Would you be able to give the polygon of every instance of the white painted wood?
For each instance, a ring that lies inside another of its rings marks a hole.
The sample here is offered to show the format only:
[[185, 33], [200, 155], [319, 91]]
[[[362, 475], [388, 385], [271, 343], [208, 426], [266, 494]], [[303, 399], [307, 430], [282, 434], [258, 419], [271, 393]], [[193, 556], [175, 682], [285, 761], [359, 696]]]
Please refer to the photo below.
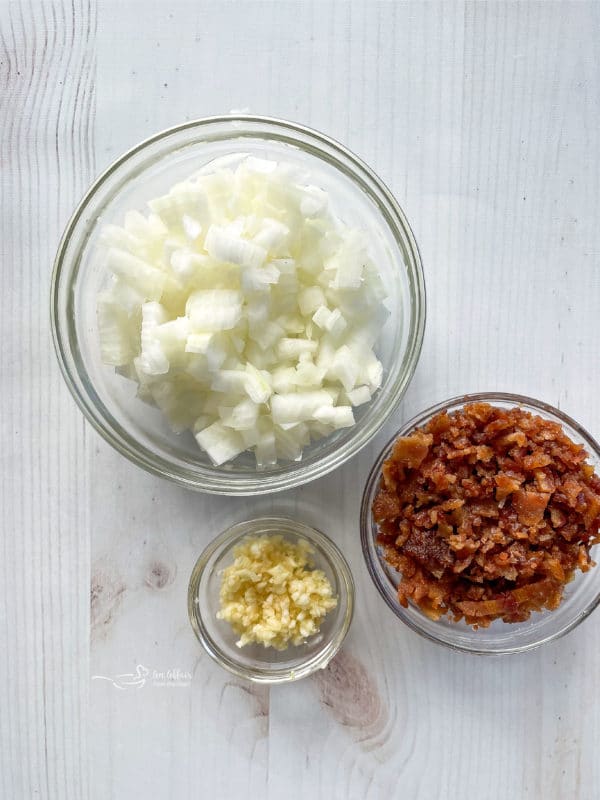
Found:
[[2, 288], [0, 304], [0, 376], [3, 398], [0, 409], [0, 504], [2, 547], [0, 574], [0, 797], [7, 800], [41, 797], [82, 798], [88, 796], [87, 741], [89, 648], [88, 644], [89, 520], [87, 449], [90, 437], [59, 375], [51, 344], [48, 307], [52, 260], [62, 228], [95, 169], [92, 136], [95, 83], [94, 13], [84, 2], [16, 4], [0, 3], [0, 233]]
[[[0, 306], [1, 453], [0, 666], [0, 800], [172, 797], [405, 798], [432, 800], [463, 796], [592, 800], [598, 796], [600, 711], [594, 687], [600, 664], [600, 617], [593, 617], [564, 640], [519, 658], [484, 660], [445, 652], [401, 627], [380, 601], [365, 571], [358, 541], [357, 514], [362, 487], [374, 455], [401, 419], [445, 397], [468, 390], [500, 389], [524, 392], [559, 405], [597, 434], [600, 430], [597, 320], [600, 303], [600, 62], [600, 6], [596, 3], [190, 2], [32, 0], [0, 3], [0, 212], [3, 290]], [[241, 108], [305, 122], [343, 141], [371, 164], [394, 190], [412, 222], [425, 262], [429, 309], [423, 356], [406, 398], [377, 440], [354, 460], [323, 481], [259, 502], [194, 495], [137, 471], [87, 428], [62, 384], [51, 349], [47, 308], [51, 261], [63, 224], [91, 177], [136, 141], [179, 120]], [[295, 514], [326, 529], [347, 552], [357, 583], [357, 614], [341, 658], [320, 677], [269, 691], [250, 687], [222, 672], [199, 650], [187, 621], [185, 599], [188, 574], [203, 545], [231, 521], [270, 510]], [[135, 674], [137, 667], [192, 674], [157, 686], [151, 673], [142, 687], [121, 689], [91, 675]]]

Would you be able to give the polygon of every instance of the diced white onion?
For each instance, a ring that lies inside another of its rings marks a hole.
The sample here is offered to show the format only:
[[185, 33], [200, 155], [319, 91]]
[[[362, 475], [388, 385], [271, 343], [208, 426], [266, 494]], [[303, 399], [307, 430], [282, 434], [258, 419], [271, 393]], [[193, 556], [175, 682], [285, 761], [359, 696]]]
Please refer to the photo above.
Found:
[[318, 348], [318, 342], [299, 338], [288, 338], [284, 337], [279, 342], [277, 346], [277, 353], [282, 360], [286, 360], [297, 359], [302, 353], [315, 353]]
[[259, 406], [250, 399], [244, 399], [236, 405], [232, 407], [219, 407], [219, 414], [224, 425], [239, 431], [255, 428], [259, 413]]
[[239, 432], [228, 428], [220, 422], [214, 422], [213, 424], [197, 433], [195, 437], [199, 445], [209, 456], [215, 466], [219, 466], [224, 463], [233, 459], [246, 449], [245, 443]]
[[244, 385], [245, 390], [252, 401], [259, 404], [266, 403], [272, 394], [272, 387], [264, 372], [259, 371], [253, 364], [247, 362], [246, 367], [246, 381]]
[[226, 262], [234, 263], [246, 268], [256, 268], [262, 266], [266, 259], [266, 250], [260, 246], [244, 239], [240, 236], [222, 227], [212, 225], [207, 232], [205, 243], [205, 248], [208, 254], [216, 260]]
[[202, 226], [198, 220], [188, 214], [184, 214], [182, 218], [182, 226], [187, 238], [193, 241], [197, 240], [202, 231]]
[[309, 420], [317, 409], [329, 405], [333, 405], [333, 401], [327, 392], [319, 390], [320, 391], [300, 392], [274, 395], [271, 400], [271, 410], [273, 421], [278, 424], [285, 423], [295, 423]]
[[258, 245], [272, 255], [283, 255], [282, 249], [285, 249], [285, 243], [290, 232], [289, 228], [282, 223], [272, 218], [267, 218], [262, 221], [261, 226], [257, 234], [253, 238], [253, 242]]
[[140, 292], [149, 300], [158, 300], [164, 288], [166, 278], [162, 272], [138, 257], [126, 251], [114, 248], [109, 248], [106, 259], [106, 269]]
[[235, 327], [241, 318], [242, 310], [242, 297], [239, 291], [218, 289], [214, 290], [200, 290], [192, 293], [189, 297], [186, 304], [186, 313], [189, 317], [193, 328], [198, 331], [208, 331], [229, 330]]
[[149, 203], [150, 213], [126, 212], [122, 226], [107, 224], [99, 236], [102, 264], [111, 277], [98, 297], [97, 319], [102, 359], [126, 378], [138, 382], [138, 398], [159, 407], [175, 431], [190, 430], [213, 463], [219, 466], [252, 448], [259, 469], [270, 468], [280, 459], [297, 460], [312, 440], [355, 424], [352, 408], [368, 403], [383, 382], [383, 368], [373, 349], [388, 318], [383, 280], [369, 256], [365, 234], [342, 223], [330, 211], [328, 194], [301, 167], [238, 153], [218, 158]]
[[359, 371], [355, 358], [349, 348], [343, 344], [335, 353], [331, 365], [327, 371], [326, 376], [340, 381], [346, 391], [352, 390], [355, 386]]
[[327, 425], [331, 425], [336, 430], [342, 428], [354, 426], [355, 422], [351, 406], [322, 406], [315, 411], [313, 416], [317, 421]]
[[305, 317], [310, 315], [317, 311], [319, 308], [326, 305], [325, 297], [322, 289], [318, 286], [308, 286], [299, 293], [298, 298], [298, 304], [301, 314]]
[[370, 401], [371, 399], [371, 392], [368, 386], [362, 385], [364, 386], [359, 386], [354, 389], [347, 392], [347, 397], [352, 406], [359, 406]]

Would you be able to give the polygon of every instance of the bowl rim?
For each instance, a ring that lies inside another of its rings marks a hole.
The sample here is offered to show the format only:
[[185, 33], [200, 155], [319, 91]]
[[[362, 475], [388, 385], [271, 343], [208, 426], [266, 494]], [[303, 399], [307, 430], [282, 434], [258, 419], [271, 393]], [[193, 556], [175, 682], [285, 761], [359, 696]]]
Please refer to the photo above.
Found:
[[[111, 446], [133, 463], [151, 473], [194, 490], [221, 495], [259, 495], [295, 487], [326, 475], [357, 454], [379, 431], [401, 400], [414, 374], [422, 348], [426, 317], [426, 293], [422, 260], [416, 240], [404, 212], [387, 186], [365, 162], [336, 140], [302, 124], [267, 116], [245, 114], [211, 116], [184, 122], [158, 132], [136, 144], [113, 162], [94, 180], [75, 209], [64, 230], [54, 261], [50, 294], [50, 310], [52, 337], [61, 372], [70, 392], [89, 423]], [[236, 124], [263, 127], [266, 133], [263, 138], [273, 138], [285, 142], [307, 136], [317, 156], [326, 160], [327, 148], [333, 153], [329, 163], [354, 180], [360, 175], [371, 184], [388, 208], [389, 214], [384, 215], [385, 222], [398, 242], [400, 237], [408, 251], [409, 261], [406, 266], [414, 295], [411, 304], [411, 322], [404, 358], [407, 366], [397, 377], [386, 402], [366, 428], [357, 428], [355, 436], [325, 459], [317, 459], [305, 469], [288, 468], [274, 474], [255, 472], [236, 479], [226, 472], [210, 475], [210, 468], [203, 474], [187, 466], [178, 465], [162, 455], [155, 454], [131, 437], [125, 438], [97, 411], [93, 384], [81, 378], [70, 342], [68, 323], [61, 312], [61, 291], [66, 280], [69, 293], [74, 267], [67, 259], [67, 252], [86, 209], [113, 174], [140, 153], [156, 144], [187, 131], [221, 125], [231, 128], [231, 138], [238, 136]], [[269, 127], [281, 132], [278, 137], [270, 134]]]
[[[372, 516], [370, 500], [375, 484], [380, 478], [382, 466], [398, 437], [407, 434], [424, 423], [438, 412], [473, 402], [502, 402], [519, 406], [529, 406], [542, 414], [554, 416], [577, 433], [584, 441], [595, 459], [600, 460], [600, 444], [588, 431], [569, 415], [548, 403], [517, 393], [491, 391], [458, 395], [440, 402], [415, 415], [403, 424], [382, 448], [367, 478], [361, 501], [360, 518], [361, 547], [368, 572], [380, 595], [396, 617], [415, 632], [424, 638], [455, 651], [480, 656], [495, 656], [512, 655], [534, 650], [551, 641], [557, 640], [573, 630], [600, 605], [600, 584], [592, 600], [578, 613], [558, 630], [534, 641], [495, 650], [441, 638], [421, 627], [418, 620], [425, 617], [416, 606], [412, 605], [419, 615], [409, 615], [398, 603], [394, 603], [386, 589], [391, 585], [385, 574], [379, 557], [372, 557], [376, 549], [372, 544]], [[595, 569], [600, 570], [600, 563]]]
[[[349, 564], [339, 548], [326, 534], [309, 524], [289, 517], [270, 515], [240, 521], [233, 524], [213, 539], [204, 549], [194, 564], [188, 584], [187, 603], [189, 621], [196, 637], [208, 655], [222, 667], [237, 676], [256, 683], [275, 685], [299, 680], [325, 668], [340, 650], [352, 622], [355, 608], [355, 584]], [[334, 631], [331, 637], [318, 652], [292, 670], [286, 669], [253, 668], [241, 664], [226, 654], [209, 633], [203, 621], [203, 614], [196, 600], [204, 572], [211, 559], [219, 550], [231, 547], [257, 529], [256, 533], [265, 528], [272, 528], [273, 532], [262, 531], [268, 535], [276, 535], [279, 528], [285, 528], [283, 532], [306, 539], [327, 556], [335, 572], [340, 588], [340, 595], [344, 596], [346, 608], [340, 624]]]

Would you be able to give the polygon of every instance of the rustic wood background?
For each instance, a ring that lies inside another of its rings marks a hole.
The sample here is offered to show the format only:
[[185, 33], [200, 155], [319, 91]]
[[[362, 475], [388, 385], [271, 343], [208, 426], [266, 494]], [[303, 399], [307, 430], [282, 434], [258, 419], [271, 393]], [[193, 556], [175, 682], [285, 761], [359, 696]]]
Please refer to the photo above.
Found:
[[[600, 612], [565, 639], [524, 656], [493, 660], [448, 653], [402, 627], [380, 600], [363, 567], [356, 522], [361, 491], [374, 454], [401, 419], [445, 397], [465, 391], [501, 389], [529, 394], [558, 405], [600, 435], [598, 316], [600, 309], [600, 4], [592, 2], [220, 2], [135, 0], [0, 0], [0, 240], [2, 283], [0, 306], [0, 520], [0, 800], [230, 797], [443, 800], [459, 797], [596, 800], [600, 792], [600, 706], [596, 685], [600, 664]], [[48, 300], [52, 261], [62, 228], [90, 180], [122, 151], [151, 133], [176, 122], [240, 108], [304, 122], [341, 140], [371, 164], [395, 192], [413, 224], [425, 264], [429, 307], [425, 343], [417, 373], [398, 412], [374, 443], [330, 478], [266, 500], [221, 499], [189, 493], [138, 471], [109, 448], [85, 423], [61, 380], [50, 342]], [[314, 679], [270, 690], [255, 688], [225, 674], [200, 651], [186, 618], [186, 584], [194, 560], [207, 541], [231, 521], [273, 509], [317, 522], [345, 549], [357, 580], [357, 614], [345, 648], [328, 670]], [[140, 664], [150, 671], [136, 687], [127, 685]]]

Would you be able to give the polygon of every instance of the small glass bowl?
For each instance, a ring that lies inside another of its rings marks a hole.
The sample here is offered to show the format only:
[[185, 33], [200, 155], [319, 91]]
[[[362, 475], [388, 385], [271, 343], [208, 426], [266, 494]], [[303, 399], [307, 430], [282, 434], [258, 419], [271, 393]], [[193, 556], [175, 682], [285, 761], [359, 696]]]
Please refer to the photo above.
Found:
[[[352, 620], [354, 603], [354, 583], [348, 564], [335, 544], [321, 532], [302, 523], [287, 518], [264, 517], [239, 523], [226, 530], [210, 543], [197, 560], [191, 575], [188, 592], [188, 611], [191, 624], [198, 639], [210, 656], [226, 669], [240, 677], [259, 683], [272, 684], [297, 680], [326, 667], [341, 646]], [[236, 647], [238, 637], [228, 622], [217, 619], [221, 570], [233, 562], [233, 550], [244, 538], [277, 534], [295, 542], [301, 539], [308, 541], [315, 551], [311, 555], [315, 568], [323, 570], [331, 584], [338, 603], [323, 619], [319, 632], [298, 646], [290, 645], [284, 652], [256, 644]]]
[[[322, 134], [295, 123], [254, 116], [226, 116], [197, 120], [168, 129], [141, 143], [113, 163], [91, 186], [67, 226], [56, 255], [51, 292], [51, 317], [54, 342], [61, 370], [70, 390], [86, 418], [115, 449], [142, 468], [192, 489], [227, 495], [255, 495], [291, 488], [322, 476], [344, 463], [372, 439], [398, 404], [414, 372], [422, 344], [425, 322], [425, 293], [423, 273], [418, 247], [405, 216], [389, 190], [368, 166], [340, 144]], [[136, 397], [137, 385], [102, 363], [96, 316], [97, 296], [108, 277], [96, 255], [100, 229], [107, 223], [122, 224], [126, 210], [144, 210], [147, 202], [216, 159], [248, 155], [288, 162], [309, 171], [313, 180], [329, 192], [332, 208], [346, 223], [369, 231], [371, 255], [377, 264], [388, 295], [387, 306], [392, 312], [375, 347], [383, 368], [383, 383], [371, 402], [356, 409], [356, 424], [308, 445], [300, 462], [282, 462], [263, 470], [257, 470], [254, 456], [248, 452], [217, 468], [199, 448], [191, 432], [173, 434], [160, 411]]]
[[[408, 608], [401, 607], [397, 597], [399, 573], [388, 565], [377, 542], [378, 527], [373, 517], [372, 506], [380, 485], [382, 464], [389, 458], [393, 446], [398, 436], [405, 436], [426, 423], [436, 414], [442, 411], [452, 412], [471, 402], [486, 402], [502, 408], [520, 407], [535, 414], [558, 423], [574, 442], [583, 444], [588, 454], [588, 460], [600, 474], [600, 445], [574, 420], [559, 410], [541, 401], [510, 393], [481, 393], [457, 397], [438, 404], [407, 422], [384, 447], [369, 475], [363, 496], [361, 510], [361, 543], [368, 570], [381, 596], [399, 619], [422, 636], [456, 650], [483, 655], [499, 655], [523, 652], [559, 638], [570, 631], [591, 614], [600, 601], [600, 565], [592, 568], [586, 573], [577, 572], [573, 580], [565, 586], [563, 599], [559, 607], [552, 611], [533, 612], [527, 621], [520, 623], [507, 623], [497, 620], [488, 627], [474, 630], [462, 620], [457, 623], [445, 616], [436, 621], [430, 619], [415, 605], [409, 603]], [[591, 551], [598, 554], [599, 545]]]

